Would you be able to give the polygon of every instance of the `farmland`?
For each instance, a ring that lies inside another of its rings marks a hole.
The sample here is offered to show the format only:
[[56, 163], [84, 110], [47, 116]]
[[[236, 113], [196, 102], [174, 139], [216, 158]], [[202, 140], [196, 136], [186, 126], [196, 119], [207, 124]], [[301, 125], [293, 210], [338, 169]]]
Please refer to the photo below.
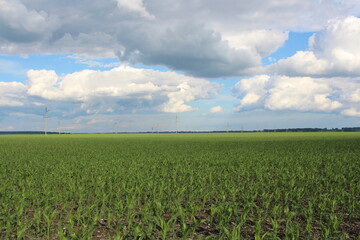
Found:
[[0, 136], [0, 239], [239, 239], [359, 239], [360, 232], [360, 133], [225, 133], [221, 134], [130, 134], [94, 135]]

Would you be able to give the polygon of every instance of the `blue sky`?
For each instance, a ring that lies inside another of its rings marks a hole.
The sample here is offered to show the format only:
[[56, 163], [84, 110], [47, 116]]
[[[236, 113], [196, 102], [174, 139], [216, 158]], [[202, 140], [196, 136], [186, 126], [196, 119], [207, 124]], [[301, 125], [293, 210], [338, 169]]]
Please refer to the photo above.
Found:
[[0, 131], [12, 130], [44, 130], [44, 108], [49, 107], [49, 130], [73, 132], [148, 131], [155, 128], [164, 131], [176, 130], [176, 115], [179, 130], [248, 130], [270, 128], [322, 127], [330, 128], [356, 126], [360, 125], [360, 48], [357, 43], [360, 38], [360, 18], [360, 4], [356, 1], [294, 1], [290, 3], [259, 1], [256, 6], [245, 1], [227, 0], [220, 9], [217, 1], [191, 1], [186, 4], [179, 0], [173, 2], [138, 0], [96, 0], [89, 4], [84, 0], [65, 6], [56, 1], [35, 0], [21, 1], [0, 0], [1, 7], [0, 12]]

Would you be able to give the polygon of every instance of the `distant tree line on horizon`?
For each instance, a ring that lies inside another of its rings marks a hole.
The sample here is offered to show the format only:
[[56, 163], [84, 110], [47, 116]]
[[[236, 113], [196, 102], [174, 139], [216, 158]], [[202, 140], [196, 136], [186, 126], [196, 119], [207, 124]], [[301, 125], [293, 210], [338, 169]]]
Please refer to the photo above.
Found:
[[[227, 130], [213, 131], [178, 131], [178, 133], [233, 133], [239, 133], [244, 132], [248, 133], [255, 132], [360, 132], [360, 127], [345, 127], [341, 128], [296, 128], [278, 129], [274, 129], [252, 130], [233, 130], [225, 131]], [[24, 134], [39, 135], [43, 135], [46, 133], [43, 131], [0, 131], [0, 135], [15, 135]], [[70, 134], [72, 133], [60, 132], [47, 132], [47, 134]], [[121, 133], [154, 133], [152, 132], [118, 132]], [[161, 131], [163, 132], [158, 132], [161, 133], [174, 133], [174, 131]], [[106, 132], [109, 133], [115, 133], [113, 132]]]

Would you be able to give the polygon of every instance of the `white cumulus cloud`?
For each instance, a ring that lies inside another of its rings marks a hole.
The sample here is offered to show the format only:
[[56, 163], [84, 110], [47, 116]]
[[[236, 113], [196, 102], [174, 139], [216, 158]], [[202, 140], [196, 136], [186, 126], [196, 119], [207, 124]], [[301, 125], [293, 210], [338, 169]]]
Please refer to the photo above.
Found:
[[307, 77], [291, 77], [281, 76], [276, 78], [271, 89], [269, 89], [269, 95], [265, 102], [265, 107], [271, 110], [287, 110], [310, 111], [321, 111], [330, 112], [334, 110], [339, 109], [342, 105], [339, 101], [331, 100], [330, 96], [335, 92], [333, 90], [326, 82]]
[[58, 101], [68, 101], [80, 103], [82, 109], [89, 113], [123, 111], [127, 111], [131, 108], [150, 109], [166, 112], [183, 112], [195, 110], [189, 104], [190, 102], [201, 99], [213, 98], [217, 95], [221, 88], [220, 84], [212, 83], [203, 79], [189, 77], [171, 72], [162, 72], [154, 70], [139, 69], [126, 66], [122, 66], [106, 71], [85, 70], [59, 77], [54, 71], [48, 70], [29, 70], [28, 75], [29, 88], [27, 92], [30, 96], [34, 96], [49, 100]]
[[357, 116], [356, 111], [356, 106], [358, 99], [358, 91], [360, 88], [360, 82], [358, 78], [322, 78], [302, 77], [276, 76], [260, 75], [252, 78], [244, 79], [238, 82], [234, 87], [234, 94], [241, 100], [235, 109], [239, 111], [243, 111], [256, 108], [265, 109], [276, 111], [289, 111], [312, 112], [335, 112], [350, 116]]
[[234, 92], [240, 99], [241, 97], [240, 103], [236, 106], [235, 110], [240, 110], [246, 108], [252, 107], [257, 107], [262, 104], [264, 103], [261, 102], [265, 99], [264, 98], [267, 93], [267, 88], [266, 86], [270, 80], [270, 76], [266, 75], [260, 75], [250, 78], [244, 79], [238, 82], [234, 87]]
[[294, 55], [286, 59], [281, 60], [270, 67], [271, 71], [275, 71], [279, 73], [294, 76], [360, 76], [360, 46], [357, 40], [360, 39], [360, 18], [351, 16], [344, 18], [331, 20], [323, 30], [313, 35], [310, 39], [310, 51], [299, 51]]

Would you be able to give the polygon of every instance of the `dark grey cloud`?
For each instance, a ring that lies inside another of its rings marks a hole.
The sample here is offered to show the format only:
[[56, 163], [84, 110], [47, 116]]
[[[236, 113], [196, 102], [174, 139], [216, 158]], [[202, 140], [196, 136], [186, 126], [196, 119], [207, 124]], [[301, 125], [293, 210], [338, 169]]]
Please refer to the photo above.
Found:
[[118, 57], [122, 60], [137, 62], [152, 65], [162, 65], [174, 70], [179, 70], [194, 76], [205, 77], [225, 77], [237, 75], [241, 75], [241, 72], [254, 66], [260, 65], [260, 58], [249, 49], [236, 50], [229, 47], [227, 43], [222, 40], [220, 34], [205, 28], [200, 25], [194, 25], [189, 22], [187, 23], [164, 29], [143, 28], [133, 32], [129, 29], [125, 30], [120, 36], [122, 42], [126, 47], [124, 52], [120, 52]]

